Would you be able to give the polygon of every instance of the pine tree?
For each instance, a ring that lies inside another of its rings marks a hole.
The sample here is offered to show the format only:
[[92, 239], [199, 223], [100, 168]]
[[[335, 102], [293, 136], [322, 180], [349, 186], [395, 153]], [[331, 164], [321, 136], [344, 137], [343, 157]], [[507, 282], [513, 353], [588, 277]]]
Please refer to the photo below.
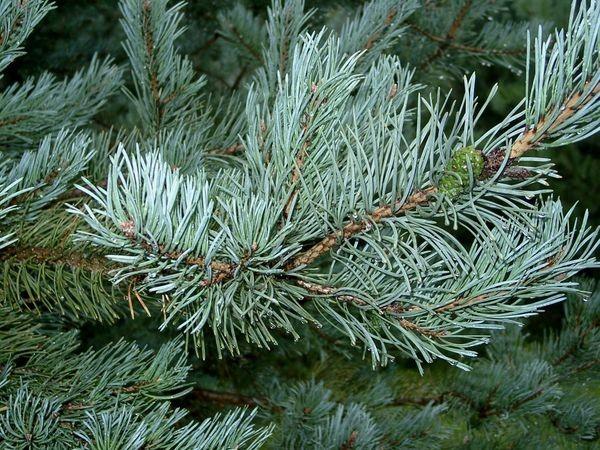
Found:
[[[184, 32], [183, 4], [160, 0], [120, 0], [127, 69], [99, 57], [65, 81], [46, 74], [6, 86], [0, 95], [1, 204], [2, 316], [0, 323], [0, 443], [7, 448], [399, 448], [453, 445], [541, 447], [565, 443], [500, 432], [508, 426], [541, 423], [583, 439], [596, 439], [600, 416], [593, 402], [579, 399], [568, 378], [597, 370], [597, 293], [585, 306], [575, 297], [585, 292], [573, 276], [597, 266], [598, 232], [551, 196], [547, 180], [559, 177], [550, 160], [534, 152], [579, 142], [597, 133], [600, 123], [600, 2], [574, 2], [566, 30], [543, 27], [485, 20], [502, 12], [502, 2], [471, 0], [432, 2], [376, 0], [350, 10], [338, 8], [325, 17], [299, 0], [273, 1], [264, 20], [242, 5], [219, 13], [218, 56], [208, 67], [220, 74], [221, 86], [198, 72], [177, 43]], [[247, 352], [272, 353], [288, 359], [293, 352], [314, 352], [327, 346], [341, 369], [352, 367], [355, 390], [343, 398], [319, 380], [296, 382], [265, 369], [254, 371], [261, 393], [227, 392], [192, 387], [187, 378], [186, 348], [205, 359], [217, 357], [232, 364]], [[525, 71], [526, 95], [498, 124], [484, 120], [497, 86], [481, 101], [476, 94], [476, 74], [463, 75], [463, 94], [445, 93], [446, 84], [474, 60]], [[90, 320], [110, 325], [130, 315], [132, 320], [146, 314], [158, 330], [179, 335], [154, 351], [120, 340], [96, 349], [79, 349], [75, 328]], [[22, 43], [54, 5], [46, 0], [0, 0], [0, 72], [23, 53]], [[418, 396], [399, 395], [398, 372], [401, 358], [410, 358], [422, 374], [427, 364], [439, 359], [462, 369]], [[514, 325], [569, 296], [562, 330], [537, 343], [527, 340]], [[126, 115], [115, 114], [110, 130], [94, 122], [98, 111], [113, 100], [128, 103]], [[207, 418], [190, 399], [237, 407], [229, 413]], [[453, 441], [461, 432], [448, 423], [459, 413], [468, 417], [466, 439], [460, 445]], [[200, 420], [185, 419], [186, 411], [169, 402], [175, 399], [191, 409]], [[366, 369], [356, 346], [372, 364]]]

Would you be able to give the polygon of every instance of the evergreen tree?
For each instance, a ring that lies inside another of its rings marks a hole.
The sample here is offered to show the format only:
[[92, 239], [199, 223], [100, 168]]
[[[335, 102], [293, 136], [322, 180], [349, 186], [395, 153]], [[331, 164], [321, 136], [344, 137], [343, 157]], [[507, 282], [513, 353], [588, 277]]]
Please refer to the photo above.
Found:
[[[567, 27], [554, 31], [529, 25], [486, 20], [503, 12], [503, 2], [456, 0], [445, 2], [375, 0], [350, 9], [338, 7], [325, 16], [298, 0], [273, 1], [264, 18], [240, 4], [218, 14], [217, 56], [205, 64], [222, 79], [218, 83], [199, 73], [177, 43], [184, 32], [183, 4], [160, 0], [120, 0], [127, 69], [95, 56], [87, 68], [61, 81], [48, 73], [6, 86], [0, 95], [1, 209], [0, 444], [7, 448], [317, 448], [542, 447], [571, 445], [567, 433], [580, 440], [596, 439], [600, 422], [596, 403], [581, 398], [573, 380], [597, 372], [598, 293], [584, 305], [576, 297], [587, 291], [572, 277], [597, 265], [598, 232], [549, 195], [548, 179], [559, 177], [550, 160], [534, 153], [579, 142], [597, 133], [600, 123], [600, 2], [574, 2]], [[484, 120], [497, 86], [481, 101], [476, 94], [476, 75], [464, 75], [461, 95], [443, 90], [473, 60], [525, 71], [526, 96], [497, 124]], [[0, 0], [0, 72], [23, 53], [22, 42], [55, 5], [47, 0]], [[114, 326], [143, 316], [151, 316], [145, 323], [175, 339], [152, 350], [118, 340], [96, 348], [79, 349], [75, 329], [90, 320]], [[240, 373], [237, 392], [200, 388], [198, 371], [189, 372], [185, 350], [235, 366], [245, 355], [268, 354], [249, 366], [252, 381]], [[273, 369], [273, 357], [287, 362], [318, 352], [338, 366], [339, 379], [302, 381]], [[421, 373], [436, 359], [457, 366], [449, 377], [410, 397], [399, 374], [402, 358], [409, 358]], [[528, 340], [514, 325], [569, 296], [562, 328], [540, 340]], [[101, 125], [94, 118], [111, 101], [124, 105], [125, 113], [106, 114]], [[531, 438], [525, 430], [541, 424], [559, 433]], [[208, 418], [209, 404], [236, 406], [229, 412]], [[170, 399], [192, 410], [195, 420]]]

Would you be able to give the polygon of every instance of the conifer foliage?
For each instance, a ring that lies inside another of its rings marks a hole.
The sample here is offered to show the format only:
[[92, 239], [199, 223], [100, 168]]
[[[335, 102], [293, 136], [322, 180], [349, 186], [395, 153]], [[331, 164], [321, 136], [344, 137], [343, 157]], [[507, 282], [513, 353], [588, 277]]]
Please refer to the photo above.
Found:
[[[464, 366], [457, 358], [475, 355], [470, 348], [487, 340], [487, 331], [503, 321], [524, 316], [560, 299], [575, 286], [568, 279], [579, 270], [595, 266], [596, 233], [584, 221], [572, 226], [558, 201], [531, 202], [526, 199], [541, 192], [535, 186], [554, 174], [548, 162], [530, 155], [535, 148], [562, 145], [582, 139], [598, 128], [598, 100], [597, 3], [573, 13], [569, 33], [561, 31], [547, 41], [538, 36], [529, 57], [527, 97], [499, 124], [488, 130], [476, 130], [489, 99], [481, 102], [474, 96], [475, 76], [465, 79], [465, 95], [456, 103], [443, 94], [425, 94], [396, 57], [382, 54], [400, 31], [372, 30], [358, 25], [367, 15], [378, 14], [380, 19], [398, 21], [413, 10], [410, 2], [369, 5], [341, 29], [341, 33], [353, 29], [353, 39], [342, 39], [335, 31], [305, 29], [312, 12], [304, 13], [301, 2], [274, 3], [267, 20], [268, 44], [240, 108], [226, 108], [225, 114], [237, 111], [241, 121], [226, 117], [221, 133], [238, 135], [237, 162], [215, 176], [203, 166], [184, 172], [169, 161], [174, 139], [193, 139], [201, 149], [203, 139], [216, 140], [206, 130], [218, 120], [200, 110], [196, 79], [189, 74], [189, 64], [172, 49], [177, 22], [181, 19], [179, 7], [167, 8], [166, 2], [123, 2], [126, 45], [138, 89], [132, 95], [143, 129], [155, 130], [150, 152], [120, 147], [113, 158], [105, 187], [89, 182], [81, 188], [93, 201], [72, 211], [83, 216], [89, 228], [78, 232], [78, 240], [106, 248], [116, 265], [112, 273], [115, 283], [134, 283], [137, 290], [162, 296], [167, 322], [190, 334], [202, 350], [208, 332], [219, 350], [236, 352], [240, 338], [267, 347], [276, 343], [275, 328], [294, 335], [296, 321], [331, 322], [370, 353], [374, 363], [384, 363], [398, 351], [421, 362], [440, 358]], [[452, 229], [466, 228], [474, 237], [468, 247], [453, 238]], [[170, 117], [176, 110], [183, 129], [170, 130]], [[504, 173], [507, 166], [520, 169], [516, 178]], [[156, 56], [162, 44], [165, 55]]]
[[[238, 55], [244, 66], [230, 90], [215, 90], [176, 44], [184, 32], [184, 4], [161, 0], [120, 0], [128, 68], [96, 56], [85, 69], [62, 81], [47, 73], [7, 87], [0, 93], [0, 261], [0, 444], [8, 448], [250, 448], [402, 448], [416, 445], [435, 446], [452, 433], [440, 419], [449, 408], [470, 410], [485, 424], [502, 415], [518, 421], [544, 416], [558, 428], [591, 439], [599, 423], [590, 406], [571, 407], [557, 384], [567, 373], [590, 369], [598, 358], [582, 362], [578, 350], [595, 335], [597, 302], [580, 312], [576, 273], [597, 267], [598, 232], [549, 195], [547, 179], [558, 176], [549, 159], [535, 155], [539, 149], [561, 148], [589, 137], [600, 129], [600, 2], [574, 2], [566, 30], [533, 29], [527, 35], [523, 24], [487, 25], [480, 34], [462, 29], [462, 23], [475, 24], [498, 7], [479, 0], [453, 0], [444, 7], [414, 0], [375, 0], [329, 22], [298, 0], [273, 0], [264, 20], [240, 5], [219, 15], [221, 46], [225, 55]], [[197, 421], [184, 419], [186, 413], [168, 402], [188, 393], [186, 348], [203, 357], [231, 358], [250, 348], [266, 351], [291, 340], [311, 340], [325, 329], [360, 350], [350, 353], [355, 362], [363, 351], [375, 369], [407, 356], [423, 371], [426, 363], [442, 360], [474, 373], [458, 372], [449, 390], [417, 399], [400, 398], [376, 382], [371, 400], [339, 401], [319, 381], [289, 385], [260, 397], [233, 401], [239, 407], [224, 415]], [[462, 93], [446, 92], [429, 82], [432, 73], [452, 52], [507, 66], [524, 64], [526, 95], [497, 125], [484, 120], [498, 85], [483, 99], [476, 96], [476, 74], [463, 76]], [[160, 330], [176, 330], [183, 337], [152, 352], [121, 340], [98, 349], [79, 349], [73, 328], [87, 319], [107, 323], [142, 314], [162, 317]], [[45, 0], [0, 0], [0, 72], [23, 53], [23, 41], [55, 4]], [[517, 332], [499, 330], [566, 298], [571, 297], [563, 331], [533, 350]], [[128, 100], [128, 114], [115, 120], [111, 130], [100, 130], [93, 118], [107, 102], [119, 95]], [[409, 36], [420, 36], [409, 58], [406, 44]], [[492, 341], [486, 357], [475, 359], [482, 345]]]

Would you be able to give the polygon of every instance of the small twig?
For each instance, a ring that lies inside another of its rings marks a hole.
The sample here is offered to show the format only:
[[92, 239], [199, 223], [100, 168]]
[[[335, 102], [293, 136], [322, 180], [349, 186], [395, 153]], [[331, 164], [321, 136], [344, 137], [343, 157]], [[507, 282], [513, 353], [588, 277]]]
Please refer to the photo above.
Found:
[[151, 314], [148, 308], [141, 297], [137, 290], [134, 289], [133, 291], [138, 301], [148, 316], [149, 317], [151, 317]]
[[197, 400], [222, 406], [250, 406], [252, 407], [269, 405], [270, 403], [265, 397], [256, 397], [244, 395], [232, 392], [227, 392], [211, 390], [209, 389], [195, 388], [192, 392], [193, 397]]
[[[364, 50], [370, 50], [380, 38], [382, 33], [381, 32], [377, 32], [369, 36], [364, 46]], [[388, 13], [384, 22], [384, 27], [390, 26], [397, 14], [396, 8], [393, 8], [388, 11]]]
[[[249, 44], [245, 40], [237, 28], [234, 26], [230, 29], [238, 40], [238, 43], [242, 45], [256, 61], [260, 64], [262, 64], [262, 58], [259, 52]], [[230, 42], [234, 43], [236, 42], [224, 35], [219, 35], [224, 39]]]
[[[305, 113], [304, 119], [301, 124], [302, 130], [302, 135], [304, 140], [298, 153], [296, 156], [296, 165], [292, 172], [290, 184], [294, 186], [297, 184], [301, 177], [301, 171], [304, 165], [308, 150], [311, 145], [311, 137], [307, 135], [315, 115], [307, 114]], [[297, 197], [298, 191], [294, 190], [289, 196], [284, 209], [283, 215], [284, 219], [290, 218], [294, 201]], [[318, 107], [322, 102], [315, 102], [315, 95], [317, 91], [317, 86], [313, 84], [311, 88], [311, 97], [313, 97], [309, 104]]]
[[[313, 294], [329, 297], [333, 297], [337, 300], [348, 303], [360, 307], [370, 307], [380, 312], [394, 315], [398, 313], [398, 308], [391, 306], [377, 307], [366, 302], [358, 297], [350, 295], [336, 294], [339, 290], [336, 288], [321, 285], [300, 280], [296, 280], [297, 284]], [[404, 328], [415, 332], [429, 338], [439, 338], [445, 335], [445, 331], [432, 330], [421, 326], [405, 318], [398, 318], [399, 324]]]
[[443, 43], [446, 47], [474, 54], [506, 55], [512, 55], [517, 56], [525, 53], [525, 49], [511, 49], [507, 50], [501, 49], [487, 49], [483, 47], [472, 46], [458, 43], [454, 41], [448, 41], [446, 37], [438, 36], [427, 31], [414, 24], [410, 24], [410, 28], [431, 40], [438, 43]]
[[236, 143], [224, 148], [215, 148], [208, 151], [209, 154], [234, 155], [242, 151], [244, 148], [243, 144], [239, 143]]
[[157, 380], [147, 380], [145, 381], [141, 381], [132, 385], [128, 386], [124, 386], [116, 389], [112, 392], [115, 394], [122, 393], [137, 393], [143, 388], [155, 382]]
[[218, 41], [218, 39], [222, 36], [218, 33], [215, 33], [212, 38], [208, 39], [203, 45], [198, 48], [197, 53], [202, 53]]
[[161, 123], [164, 112], [164, 104], [161, 98], [160, 89], [160, 85], [157, 71], [155, 65], [154, 47], [155, 49], [154, 37], [151, 28], [151, 19], [150, 15], [152, 6], [149, 0], [144, 0], [142, 11], [142, 33], [144, 36], [146, 52], [148, 60], [146, 65], [148, 69], [149, 80], [151, 93], [155, 103], [157, 114], [157, 120], [156, 129], [160, 128]]
[[472, 0], [467, 0], [458, 13], [451, 25], [444, 39], [441, 40], [437, 49], [435, 53], [428, 58], [421, 66], [421, 68], [428, 67], [434, 61], [441, 57], [450, 44], [453, 42], [459, 29], [462, 24], [465, 17], [470, 9], [472, 5]]
[[465, 17], [469, 11], [472, 5], [472, 0], [467, 0], [461, 9], [460, 9], [447, 34], [447, 39], [451, 41], [455, 38], [458, 31]]

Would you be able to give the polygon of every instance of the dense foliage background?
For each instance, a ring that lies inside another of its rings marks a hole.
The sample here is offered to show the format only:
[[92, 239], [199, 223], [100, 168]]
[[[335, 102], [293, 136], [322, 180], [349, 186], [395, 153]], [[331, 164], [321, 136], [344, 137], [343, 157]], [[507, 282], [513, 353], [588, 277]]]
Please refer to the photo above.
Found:
[[[547, 314], [530, 320], [526, 328], [526, 340], [515, 330], [511, 330], [491, 348], [489, 357], [476, 364], [473, 373], [463, 374], [443, 363], [436, 363], [426, 368], [424, 377], [419, 375], [411, 361], [400, 362], [374, 373], [367, 362], [361, 367], [343, 357], [350, 350], [336, 338], [305, 330], [311, 337], [300, 344], [289, 342], [273, 352], [265, 353], [253, 348], [245, 349], [241, 358], [209, 358], [205, 361], [192, 357], [192, 381], [202, 389], [180, 401], [198, 417], [205, 417], [229, 405], [220, 397], [211, 397], [212, 389], [241, 393], [231, 403], [260, 404], [260, 398], [243, 397], [245, 392], [268, 392], [274, 373], [281, 383], [323, 383], [323, 396], [329, 388], [334, 402], [368, 398], [372, 378], [390, 378], [390, 384], [412, 394], [405, 403], [421, 405], [431, 402], [432, 409], [447, 392], [456, 392], [461, 385], [476, 390], [477, 378], [487, 376], [490, 365], [501, 352], [518, 358], [536, 353], [536, 345], [561, 328], [565, 306], [553, 306]], [[116, 0], [59, 0], [57, 9], [51, 12], [25, 44], [27, 54], [9, 67], [0, 83], [5, 86], [47, 70], [59, 76], [69, 75], [91, 59], [93, 54], [112, 55], [120, 65], [127, 61], [121, 43], [124, 37], [119, 21], [120, 15]], [[548, 417], [526, 429], [515, 428], [508, 433], [501, 427], [484, 441], [477, 441], [478, 430], [486, 431], [495, 414], [492, 409], [485, 409], [485, 398], [481, 406], [459, 405], [441, 417], [444, 425], [451, 424], [451, 431], [443, 446], [518, 448], [540, 445], [550, 448], [584, 448], [588, 439], [597, 439], [597, 422], [591, 421], [587, 428], [581, 424], [550, 424], [560, 418]], [[198, 72], [206, 74], [212, 89], [226, 91], [236, 85], [244, 68], [244, 61], [229, 61], [231, 72], [222, 71], [215, 62], [219, 57], [221, 37], [216, 34], [218, 12], [234, 5], [232, 0], [202, 0], [189, 3], [185, 9], [188, 29], [179, 41], [182, 51], [190, 56]], [[552, 186], [568, 207], [577, 204], [578, 215], [588, 208], [592, 224], [600, 226], [600, 154], [597, 149], [600, 140], [598, 136], [553, 155], [562, 178]], [[479, 79], [478, 89], [486, 93], [493, 83], [501, 83], [503, 95], [495, 98], [488, 119], [490, 124], [502, 117], [523, 96], [524, 86], [521, 71], [473, 62], [462, 67], [466, 73], [477, 71]], [[157, 333], [157, 318], [138, 317], [108, 326], [91, 323], [82, 330], [85, 345], [96, 347], [124, 336], [136, 339], [140, 343], [155, 347], [170, 337], [168, 332]], [[551, 22], [562, 27], [567, 22], [570, 2], [566, 0], [516, 0], [495, 20], [510, 19]], [[95, 121], [95, 127], [104, 128], [110, 123], [127, 123], [130, 113], [124, 96], [116, 96]], [[600, 383], [593, 371], [586, 380], [577, 379], [578, 387], [569, 386], [573, 395], [585, 396], [591, 405], [600, 403]], [[326, 12], [362, 3], [357, 0], [307, 1], [307, 6], [317, 6]], [[269, 2], [262, 0], [247, 0], [245, 4], [258, 14], [264, 13]], [[460, 91], [462, 87], [460, 76], [447, 75], [443, 82]], [[584, 408], [581, 413], [582, 419], [590, 412]], [[555, 431], [562, 428], [567, 438]], [[570, 380], [559, 379], [566, 386]], [[452, 383], [453, 389], [444, 391]], [[569, 427], [577, 429], [570, 434]]]

